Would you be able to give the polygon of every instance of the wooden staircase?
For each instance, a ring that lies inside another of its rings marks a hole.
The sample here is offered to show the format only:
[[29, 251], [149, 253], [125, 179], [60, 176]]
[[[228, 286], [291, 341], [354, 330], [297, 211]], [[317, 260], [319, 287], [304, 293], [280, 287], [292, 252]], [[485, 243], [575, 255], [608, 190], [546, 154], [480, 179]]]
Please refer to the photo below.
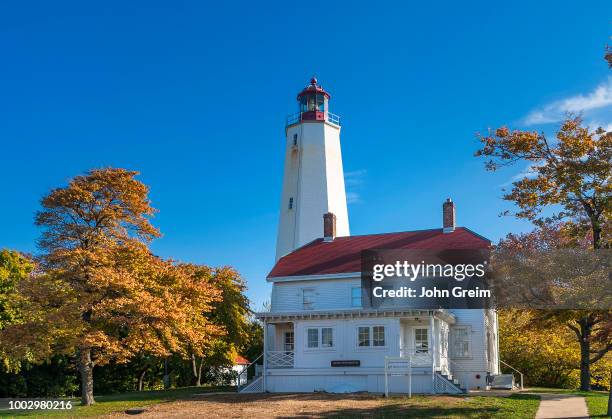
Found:
[[253, 379], [250, 383], [248, 383], [243, 387], [239, 390], [239, 393], [262, 393], [263, 391], [263, 376], [258, 376]]
[[453, 377], [452, 374], [446, 374], [439, 371], [434, 372], [434, 394], [462, 394], [467, 393], [466, 388], [461, 387], [460, 383], [458, 379]]

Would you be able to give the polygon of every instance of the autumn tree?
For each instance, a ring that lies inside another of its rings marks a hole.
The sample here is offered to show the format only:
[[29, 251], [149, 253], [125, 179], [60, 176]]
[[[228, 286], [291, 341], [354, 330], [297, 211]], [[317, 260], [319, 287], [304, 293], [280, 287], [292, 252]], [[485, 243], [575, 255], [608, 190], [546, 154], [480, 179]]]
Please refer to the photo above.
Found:
[[[580, 372], [579, 366], [580, 358], [580, 350], [576, 343], [576, 339], [573, 331], [566, 327], [547, 327], [538, 321], [538, 312], [533, 310], [515, 309], [500, 309], [498, 313], [499, 317], [499, 344], [500, 356], [507, 362], [519, 370], [527, 373], [525, 378], [527, 386], [534, 386], [564, 388], [575, 388], [579, 386]], [[605, 389], [609, 386], [608, 372], [612, 366], [612, 356], [608, 355], [593, 365], [594, 384]]]
[[188, 268], [154, 257], [148, 249], [149, 242], [161, 234], [149, 221], [155, 211], [148, 200], [148, 188], [135, 178], [137, 172], [110, 168], [94, 170], [70, 180], [68, 186], [55, 189], [41, 200], [42, 210], [36, 214], [36, 224], [44, 229], [39, 243], [41, 272], [23, 281], [19, 288], [23, 301], [22, 306], [23, 320], [4, 329], [0, 334], [0, 344], [15, 357], [28, 357], [33, 360], [43, 360], [54, 354], [61, 353], [75, 356], [80, 374], [83, 405], [93, 404], [93, 368], [111, 361], [125, 362], [138, 353], [164, 357], [174, 352], [186, 358], [194, 347], [200, 355], [214, 338], [223, 332], [205, 317], [220, 294], [206, 281], [195, 280]]
[[[532, 131], [511, 130], [504, 126], [487, 135], [478, 135], [482, 146], [475, 155], [486, 158], [486, 169], [491, 171], [518, 163], [527, 163], [530, 172], [512, 184], [512, 189], [504, 194], [503, 199], [513, 202], [518, 208], [513, 216], [530, 220], [540, 227], [553, 223], [562, 223], [567, 234], [578, 245], [586, 241], [592, 249], [610, 248], [612, 239], [610, 221], [612, 213], [611, 186], [610, 180], [612, 171], [612, 133], [602, 129], [592, 130], [584, 126], [580, 117], [569, 117], [562, 124], [554, 139], [550, 139], [546, 134]], [[592, 330], [601, 313], [589, 312], [558, 311], [550, 314], [550, 318], [563, 322], [575, 332], [581, 346], [581, 390], [590, 390], [590, 377]], [[609, 350], [608, 345], [603, 346]]]
[[[554, 341], [559, 351], [549, 355], [551, 364], [560, 364], [560, 360], [553, 359], [564, 354], [565, 370], [568, 374], [574, 370], [567, 365], [580, 365], [581, 385], [594, 379], [599, 386], [608, 387], [607, 379], [602, 383], [602, 369], [611, 366], [610, 358], [612, 346], [612, 311], [608, 310], [612, 294], [608, 283], [610, 256], [609, 252], [602, 255], [594, 254], [591, 249], [576, 249], [580, 244], [585, 245], [585, 240], [576, 240], [572, 224], [557, 223], [544, 225], [528, 233], [510, 234], [496, 245], [493, 254], [493, 268], [506, 272], [507, 278], [502, 278], [502, 284], [494, 284], [499, 279], [492, 277], [493, 284], [503, 289], [496, 291], [499, 303], [507, 307], [519, 307], [512, 320], [506, 322], [505, 326], [515, 330], [520, 323], [526, 337], [537, 333], [524, 342], [528, 347], [521, 349], [523, 357], [541, 358]], [[552, 334], [556, 336], [546, 338], [548, 343], [534, 352], [528, 350], [537, 348], [542, 342], [541, 336]], [[514, 353], [520, 346], [517, 339], [516, 345], [508, 344], [509, 353]], [[568, 334], [574, 339], [574, 349], [567, 348]], [[539, 307], [549, 307], [549, 309], [533, 309]], [[558, 309], [559, 305], [565, 309]]]

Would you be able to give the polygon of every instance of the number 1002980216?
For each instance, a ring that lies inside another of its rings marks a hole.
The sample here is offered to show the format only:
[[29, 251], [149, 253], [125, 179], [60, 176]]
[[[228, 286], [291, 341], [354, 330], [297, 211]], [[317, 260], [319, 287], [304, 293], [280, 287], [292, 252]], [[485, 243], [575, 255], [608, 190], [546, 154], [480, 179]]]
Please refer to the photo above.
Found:
[[12, 410], [68, 410], [72, 409], [72, 401], [56, 400], [9, 400], [9, 409]]

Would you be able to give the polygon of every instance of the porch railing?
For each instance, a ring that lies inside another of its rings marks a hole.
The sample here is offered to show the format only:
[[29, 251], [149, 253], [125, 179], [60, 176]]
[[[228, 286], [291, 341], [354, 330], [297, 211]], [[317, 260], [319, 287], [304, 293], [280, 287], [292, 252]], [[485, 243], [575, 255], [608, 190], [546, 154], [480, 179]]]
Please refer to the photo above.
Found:
[[267, 368], [294, 368], [294, 351], [267, 351], [266, 356]]
[[[243, 368], [237, 375], [237, 383], [236, 388], [237, 392], [239, 392], [253, 381], [248, 381], [248, 372], [249, 368], [254, 367], [254, 380], [261, 376], [261, 372], [259, 368], [257, 368], [261, 365], [256, 363], [263, 357], [263, 352], [251, 362], [247, 365], [243, 367]], [[240, 378], [245, 374], [247, 378], [246, 383], [242, 384]]]
[[410, 357], [412, 365], [418, 367], [432, 367], [433, 363], [433, 357], [430, 349], [404, 348], [400, 348], [400, 357]]
[[[286, 121], [286, 126], [294, 125], [302, 121], [302, 112], [298, 112], [287, 116]], [[340, 116], [336, 114], [330, 112], [326, 112], [326, 121], [339, 126], [341, 125], [340, 120]]]
[[500, 360], [500, 363], [504, 365], [514, 371], [512, 374], [513, 376], [515, 371], [517, 373], [518, 373], [520, 377], [520, 389], [523, 390], [524, 388], [524, 374], [520, 371], [515, 368], [502, 360]]

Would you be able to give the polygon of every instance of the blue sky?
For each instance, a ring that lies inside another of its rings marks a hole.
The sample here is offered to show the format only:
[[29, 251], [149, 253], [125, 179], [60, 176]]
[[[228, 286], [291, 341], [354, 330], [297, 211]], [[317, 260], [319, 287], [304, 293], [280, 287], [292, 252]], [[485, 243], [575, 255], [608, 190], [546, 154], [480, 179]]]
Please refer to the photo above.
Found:
[[153, 244], [154, 251], [163, 256], [199, 263], [235, 266], [248, 281], [250, 296], [256, 308], [270, 296], [265, 277], [273, 263], [282, 170], [285, 115], [296, 111], [295, 95], [314, 73], [332, 96], [330, 109], [344, 118], [341, 138], [348, 193], [351, 232], [357, 234], [440, 227], [442, 201], [450, 195], [457, 204], [458, 222], [494, 240], [529, 227], [527, 223], [497, 216], [510, 205], [500, 200], [502, 186], [526, 168], [518, 167], [490, 175], [473, 155], [478, 146], [474, 134], [502, 124], [551, 131], [565, 111], [583, 112], [589, 123], [612, 124], [612, 82], [602, 57], [604, 46], [612, 32], [610, 1], [593, 1], [580, 6], [571, 1], [457, 2], [304, 2], [164, 2], [25, 2], [0, 5], [1, 96], [0, 105], [0, 173], [3, 183], [0, 211], [0, 246], [33, 252], [39, 232], [31, 223], [41, 195], [92, 167], [117, 166], [141, 171], [140, 179], [150, 185], [152, 202], [160, 211], [153, 221], [165, 235]]

